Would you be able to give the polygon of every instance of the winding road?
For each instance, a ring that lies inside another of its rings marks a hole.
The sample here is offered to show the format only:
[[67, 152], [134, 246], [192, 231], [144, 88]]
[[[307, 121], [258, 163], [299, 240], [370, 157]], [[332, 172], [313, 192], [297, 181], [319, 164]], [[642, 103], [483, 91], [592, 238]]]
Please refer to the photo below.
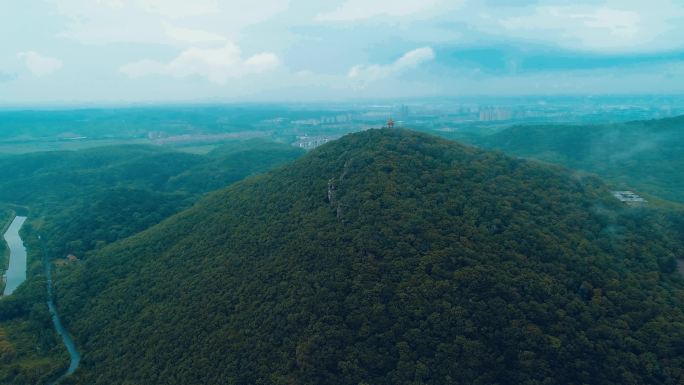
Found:
[[52, 319], [56, 331], [61, 338], [70, 356], [70, 364], [66, 372], [63, 374], [56, 380], [50, 383], [50, 385], [56, 385], [64, 379], [74, 373], [80, 363], [80, 355], [73, 340], [61, 322], [54, 300], [52, 270], [52, 264], [43, 238], [39, 234], [38, 238], [40, 239], [43, 256], [43, 260], [46, 272], [47, 280], [47, 285], [48, 299], [47, 303]]

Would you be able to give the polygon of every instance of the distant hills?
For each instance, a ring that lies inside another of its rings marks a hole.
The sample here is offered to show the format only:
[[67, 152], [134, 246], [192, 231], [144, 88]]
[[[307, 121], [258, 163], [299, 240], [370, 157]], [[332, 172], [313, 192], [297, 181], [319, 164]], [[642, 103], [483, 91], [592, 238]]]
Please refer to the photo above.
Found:
[[220, 146], [206, 155], [189, 154], [153, 146], [129, 145], [96, 148], [77, 151], [59, 151], [24, 154], [0, 158], [0, 168], [5, 170], [0, 181], [0, 201], [30, 207], [33, 217], [46, 217], [46, 233], [56, 255], [61, 256], [71, 253], [80, 255], [98, 244], [105, 244], [136, 233], [189, 206], [200, 194], [226, 186], [249, 175], [259, 173], [300, 156], [305, 151], [287, 145], [261, 140], [249, 140]]
[[[83, 263], [61, 270], [57, 281], [58, 305], [83, 354], [82, 366], [68, 382], [72, 384], [613, 384], [631, 383], [674, 384], [684, 381], [684, 280], [674, 272], [675, 257], [682, 255], [682, 244], [655, 211], [623, 207], [600, 180], [551, 166], [519, 159], [404, 130], [368, 130], [325, 145], [280, 169], [250, 178], [213, 193], [190, 208], [141, 233], [98, 250]], [[542, 143], [572, 161], [570, 142], [566, 150], [545, 130], [541, 139], [530, 138], [531, 128], [516, 128], [493, 139], [522, 153], [527, 148], [538, 149]], [[577, 150], [597, 161], [607, 153], [586, 146]], [[568, 135], [591, 137], [596, 134], [579, 129]], [[525, 132], [534, 145], [513, 137]]]
[[514, 126], [486, 136], [469, 135], [463, 139], [484, 148], [497, 149], [519, 156], [538, 159], [563, 165], [572, 168], [596, 173], [608, 179], [620, 187], [631, 188], [666, 199], [684, 203], [684, 116], [674, 118], [614, 124], [580, 125], [563, 125], [545, 124], [525, 126]]

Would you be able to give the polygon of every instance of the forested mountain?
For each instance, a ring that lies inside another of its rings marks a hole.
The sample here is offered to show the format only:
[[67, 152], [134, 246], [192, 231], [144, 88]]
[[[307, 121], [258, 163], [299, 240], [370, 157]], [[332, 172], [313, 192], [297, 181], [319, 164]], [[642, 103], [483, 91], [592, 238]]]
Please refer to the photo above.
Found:
[[514, 126], [491, 135], [482, 137], [463, 137], [468, 141], [486, 148], [496, 148], [515, 155], [538, 159], [596, 173], [625, 188], [634, 188], [659, 197], [684, 203], [684, 175], [681, 171], [684, 167], [684, 116], [675, 118], [614, 124], [588, 125], [550, 125]]
[[243, 181], [212, 194], [190, 208], [141, 233], [97, 251], [81, 264], [62, 268], [57, 279], [58, 305], [83, 354], [82, 366], [65, 384], [662, 384], [684, 382], [684, 280], [673, 271], [673, 261], [684, 252], [680, 241], [653, 210], [626, 207], [614, 199], [601, 181], [553, 167], [402, 130], [371, 130], [347, 136], [319, 148], [281, 169]]

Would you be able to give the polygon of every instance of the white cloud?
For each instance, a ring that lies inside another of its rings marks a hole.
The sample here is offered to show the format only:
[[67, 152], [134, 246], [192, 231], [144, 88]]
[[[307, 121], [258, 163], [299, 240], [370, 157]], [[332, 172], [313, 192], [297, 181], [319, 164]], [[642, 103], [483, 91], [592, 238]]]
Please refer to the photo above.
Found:
[[166, 34], [173, 39], [180, 42], [185, 42], [194, 44], [198, 43], [215, 42], [222, 42], [227, 39], [223, 36], [213, 32], [201, 30], [178, 27], [176, 27], [168, 23], [164, 23], [164, 26]]
[[154, 60], [144, 60], [127, 64], [119, 68], [121, 72], [132, 78], [137, 78], [150, 75], [165, 75], [180, 78], [194, 76], [206, 77], [211, 83], [224, 84], [230, 79], [243, 77], [247, 75], [268, 72], [277, 68], [281, 64], [279, 59], [274, 53], [260, 53], [243, 60], [240, 48], [232, 43], [228, 43], [222, 47], [216, 48], [199, 48], [195, 47], [184, 50], [174, 59], [166, 63]]
[[183, 0], [97, 0], [93, 2], [92, 0], [54, 0], [55, 3], [62, 12], [69, 15], [87, 15], [98, 9], [107, 9], [115, 11], [127, 9], [138, 9], [143, 10], [149, 13], [163, 16], [171, 18], [184, 18], [217, 13], [219, 10], [219, 2], [216, 0], [195, 0], [191, 1]]
[[606, 52], [654, 51], [674, 48], [682, 45], [681, 39], [673, 37], [683, 32], [681, 27], [677, 26], [684, 17], [684, 7], [668, 0], [653, 0], [648, 4], [628, 1], [622, 2], [609, 1], [592, 5], [583, 4], [543, 6], [528, 7], [516, 10], [508, 7], [493, 10], [493, 14], [473, 22], [480, 30], [510, 37], [552, 43], [565, 48]]
[[59, 35], [85, 44], [134, 43], [179, 45], [183, 43], [218, 41], [220, 37], [237, 38], [244, 28], [267, 20], [288, 8], [289, 0], [234, 0], [228, 1], [204, 0], [49, 0], [66, 20], [65, 26]]
[[33, 51], [29, 51], [25, 52], [21, 52], [16, 55], [18, 59], [22, 60], [31, 73], [36, 76], [44, 76], [59, 70], [63, 67], [63, 62], [56, 58], [45, 56]]
[[462, 2], [458, 0], [447, 1], [437, 0], [347, 0], [332, 11], [320, 13], [313, 20], [321, 22], [344, 22], [362, 20], [377, 17], [385, 17], [389, 18], [410, 16], [434, 9], [438, 6], [448, 4], [449, 8], [458, 7]]
[[137, 3], [139, 7], [151, 13], [158, 14], [166, 17], [175, 18], [183, 18], [218, 13], [220, 8], [218, 0], [194, 0], [190, 1], [186, 0], [142, 0], [132, 1], [128, 0], [129, 3]]
[[643, 27], [638, 13], [632, 11], [608, 8], [598, 8], [571, 6], [545, 6], [536, 8], [534, 12], [523, 16], [500, 19], [500, 23], [506, 30], [525, 35], [525, 32], [533, 33], [540, 38], [551, 37], [556, 37], [560, 34], [571, 42], [578, 43], [591, 48], [605, 48], [613, 46], [629, 45], [633, 44], [632, 38], [636, 38]]
[[351, 68], [348, 73], [349, 78], [367, 81], [371, 81], [386, 78], [417, 67], [421, 64], [432, 60], [436, 57], [432, 47], [422, 47], [408, 52], [394, 62], [388, 65], [358, 65]]
[[616, 9], [604, 8], [600, 8], [587, 13], [570, 14], [569, 17], [576, 19], [589, 28], [593, 28], [607, 31], [611, 36], [618, 37], [628, 38], [637, 34], [640, 29], [641, 19], [639, 13], [632, 11], [628, 11]]
[[119, 9], [123, 7], [124, 5], [124, 0], [96, 0], [96, 3], [101, 4], [110, 8], [115, 9]]

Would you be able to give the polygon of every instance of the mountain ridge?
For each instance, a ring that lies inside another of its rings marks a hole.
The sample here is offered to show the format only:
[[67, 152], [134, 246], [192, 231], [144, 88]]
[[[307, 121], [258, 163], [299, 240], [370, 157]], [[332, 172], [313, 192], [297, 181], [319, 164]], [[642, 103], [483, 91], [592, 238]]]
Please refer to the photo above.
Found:
[[488, 135], [472, 135], [463, 139], [483, 148], [502, 150], [509, 154], [548, 162], [579, 170], [596, 173], [621, 189], [636, 189], [662, 199], [666, 199], [680, 203], [684, 201], [684, 181], [679, 176], [684, 159], [681, 155], [684, 148], [684, 116], [672, 118], [621, 123], [585, 125], [555, 124], [515, 125]]

